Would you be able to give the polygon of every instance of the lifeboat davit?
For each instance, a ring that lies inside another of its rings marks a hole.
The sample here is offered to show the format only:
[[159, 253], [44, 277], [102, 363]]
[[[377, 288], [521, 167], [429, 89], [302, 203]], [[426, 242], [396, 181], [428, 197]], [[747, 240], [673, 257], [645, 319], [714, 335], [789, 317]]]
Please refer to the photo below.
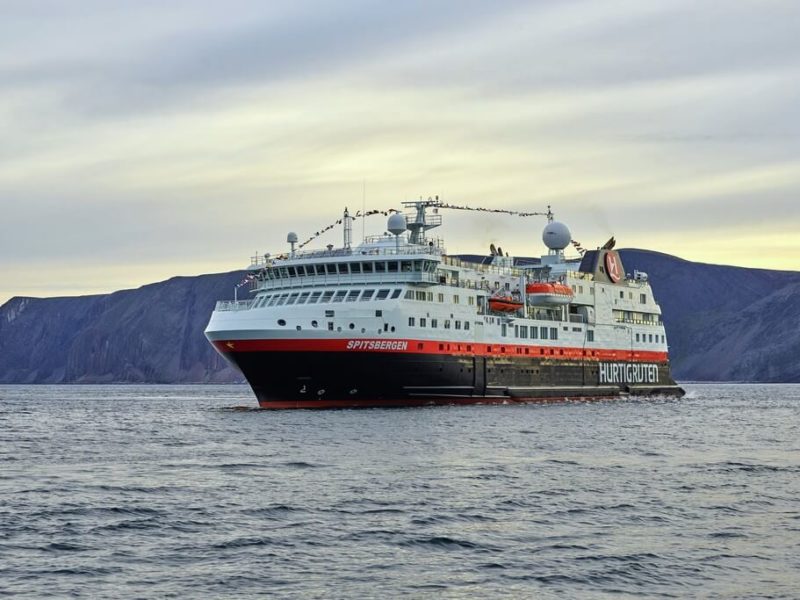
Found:
[[519, 311], [523, 306], [523, 302], [516, 300], [509, 296], [497, 296], [489, 299], [489, 306], [490, 310], [509, 313]]
[[572, 289], [568, 286], [560, 283], [546, 282], [539, 282], [535, 283], [528, 283], [526, 286], [526, 293], [530, 304], [535, 305], [544, 305], [551, 304], [560, 305], [567, 304], [572, 301], [574, 294]]

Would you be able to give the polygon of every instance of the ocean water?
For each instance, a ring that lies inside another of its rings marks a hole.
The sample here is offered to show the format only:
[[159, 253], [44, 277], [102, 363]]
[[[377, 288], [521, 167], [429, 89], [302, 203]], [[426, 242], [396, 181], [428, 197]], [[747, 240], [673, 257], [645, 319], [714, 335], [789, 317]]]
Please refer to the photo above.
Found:
[[800, 598], [800, 385], [689, 385], [687, 398], [518, 406], [487, 406], [317, 412], [235, 410], [256, 404], [245, 386], [0, 386], [0, 596], [52, 598], [397, 598]]

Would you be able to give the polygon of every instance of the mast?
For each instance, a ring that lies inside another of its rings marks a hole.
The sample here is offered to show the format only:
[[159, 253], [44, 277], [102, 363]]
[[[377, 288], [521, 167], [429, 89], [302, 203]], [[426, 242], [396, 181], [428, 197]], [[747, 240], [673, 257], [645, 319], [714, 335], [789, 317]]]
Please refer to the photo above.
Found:
[[352, 220], [349, 213], [348, 208], [345, 208], [343, 216], [343, 247], [350, 250], [352, 242]]

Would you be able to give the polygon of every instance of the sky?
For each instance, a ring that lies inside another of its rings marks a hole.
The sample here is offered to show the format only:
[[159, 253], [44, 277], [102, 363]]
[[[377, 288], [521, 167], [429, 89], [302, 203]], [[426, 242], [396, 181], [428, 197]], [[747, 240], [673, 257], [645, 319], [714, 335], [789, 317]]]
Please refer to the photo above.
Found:
[[[102, 293], [183, 275], [226, 271], [246, 267], [252, 254], [283, 251], [288, 230], [304, 238], [338, 218], [343, 210], [399, 208], [402, 201], [437, 195], [453, 204], [526, 211], [552, 210], [585, 248], [597, 247], [615, 234], [619, 246], [653, 249], [695, 261], [800, 270], [800, 3], [795, 0], [642, 0], [485, 2], [470, 1], [318, 2], [99, 0], [0, 0], [0, 303], [16, 295], [47, 296]], [[441, 234], [450, 253], [480, 253], [494, 242], [516, 256], [540, 255], [543, 219], [447, 212]], [[366, 234], [384, 232], [384, 217], [369, 217]], [[320, 238], [319, 245], [342, 243], [339, 229]]]

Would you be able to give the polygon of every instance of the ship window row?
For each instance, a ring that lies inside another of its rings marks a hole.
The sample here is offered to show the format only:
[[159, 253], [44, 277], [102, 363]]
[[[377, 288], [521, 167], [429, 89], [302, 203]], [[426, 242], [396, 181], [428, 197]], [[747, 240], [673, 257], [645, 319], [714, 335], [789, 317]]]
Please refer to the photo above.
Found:
[[659, 343], [666, 344], [665, 335], [661, 334], [643, 333], [636, 333], [636, 342], [649, 343]]
[[[449, 329], [453, 328], [457, 330], [463, 330], [467, 331], [470, 330], [470, 322], [467, 321], [444, 319], [442, 323], [444, 329]], [[428, 327], [428, 318], [424, 317], [420, 317], [418, 320], [418, 325], [420, 328], [424, 328]], [[408, 323], [409, 327], [417, 327], [417, 317], [408, 317]], [[439, 327], [439, 320], [435, 317], [430, 320], [430, 328], [435, 329]]]
[[[409, 290], [405, 294], [404, 299], [411, 300], [433, 302], [434, 300], [434, 296], [433, 292]], [[445, 303], [445, 293], [438, 293], [435, 300], [439, 303]], [[459, 294], [454, 294], [452, 297], [452, 304], [461, 304], [461, 298]], [[467, 303], [470, 307], [475, 305], [475, 296], [467, 296]]]
[[550, 339], [554, 340], [558, 339], [558, 328], [548, 327], [542, 327], [521, 325], [514, 325], [514, 337], [521, 339], [540, 339], [545, 340]]
[[389, 260], [387, 261], [348, 262], [274, 267], [266, 271], [267, 278], [271, 280], [310, 276], [351, 275], [372, 274], [406, 272], [422, 272], [435, 273], [438, 262], [429, 260]]
[[313, 291], [266, 295], [256, 299], [252, 308], [270, 307], [275, 306], [351, 302], [361, 301], [395, 299], [399, 298], [402, 292], [399, 288], [394, 289], [384, 288], [382, 289], [369, 289]]

